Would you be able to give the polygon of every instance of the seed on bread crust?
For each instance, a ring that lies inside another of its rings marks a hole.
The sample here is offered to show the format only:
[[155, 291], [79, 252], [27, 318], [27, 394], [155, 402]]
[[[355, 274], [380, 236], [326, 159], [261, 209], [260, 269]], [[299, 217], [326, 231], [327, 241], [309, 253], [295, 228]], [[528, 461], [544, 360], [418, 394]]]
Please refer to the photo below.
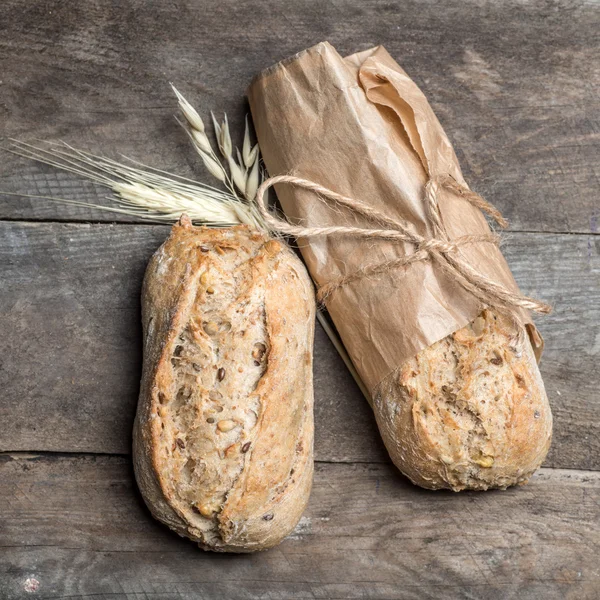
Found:
[[225, 419], [218, 422], [217, 425], [218, 430], [224, 433], [228, 432], [234, 429], [237, 425], [238, 424], [234, 421], [229, 419]]

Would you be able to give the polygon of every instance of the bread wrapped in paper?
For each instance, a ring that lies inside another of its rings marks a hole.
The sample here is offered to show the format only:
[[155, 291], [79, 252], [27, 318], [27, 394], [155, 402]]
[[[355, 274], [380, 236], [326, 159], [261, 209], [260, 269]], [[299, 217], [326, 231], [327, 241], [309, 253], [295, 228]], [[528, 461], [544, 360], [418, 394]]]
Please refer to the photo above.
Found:
[[[488, 306], [437, 260], [417, 260], [408, 265], [350, 279], [327, 296], [326, 305], [354, 365], [367, 388], [383, 439], [395, 464], [417, 484], [431, 488], [472, 489], [502, 488], [526, 481], [543, 460], [550, 445], [552, 418], [535, 357], [541, 353], [542, 341], [527, 312], [518, 306], [509, 314]], [[435, 239], [436, 231], [425, 201], [426, 192], [434, 183], [439, 219], [449, 240], [491, 233], [483, 213], [460, 192], [468, 189], [450, 143], [422, 92], [381, 46], [343, 59], [329, 43], [322, 43], [266, 70], [253, 81], [248, 93], [257, 135], [270, 176], [292, 174], [354, 199], [399, 222], [407, 223], [410, 231], [424, 239]], [[318, 288], [373, 265], [398, 263], [416, 251], [413, 243], [342, 235], [322, 235], [299, 238], [301, 253]], [[374, 225], [359, 213], [321, 201], [313, 191], [281, 183], [275, 187], [287, 219], [306, 228], [336, 226], [365, 229]], [[489, 243], [462, 244], [455, 254], [468, 266], [509, 293], [518, 294], [518, 288], [498, 247]], [[437, 183], [452, 180], [452, 187]]]

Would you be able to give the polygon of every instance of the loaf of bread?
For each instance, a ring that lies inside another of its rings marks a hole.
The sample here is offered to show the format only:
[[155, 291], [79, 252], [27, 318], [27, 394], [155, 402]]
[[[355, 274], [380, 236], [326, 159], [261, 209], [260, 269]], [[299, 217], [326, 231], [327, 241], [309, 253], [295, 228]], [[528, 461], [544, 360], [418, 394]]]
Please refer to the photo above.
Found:
[[243, 226], [222, 229], [196, 228], [184, 216], [149, 263], [143, 287], [142, 314], [144, 337], [144, 363], [139, 404], [135, 422], [133, 453], [136, 478], [143, 496], [153, 515], [178, 533], [198, 542], [203, 549], [245, 553], [268, 548], [281, 541], [296, 525], [308, 501], [313, 475], [313, 416], [312, 353], [315, 307], [313, 287], [302, 263], [285, 245]]
[[421, 351], [387, 376], [376, 388], [373, 395], [373, 407], [378, 425], [388, 451], [395, 465], [416, 484], [431, 489], [448, 488], [452, 490], [502, 488], [517, 484], [524, 484], [543, 461], [550, 446], [552, 430], [552, 415], [530, 341], [525, 333], [518, 338], [512, 322], [490, 310], [486, 310], [470, 324]]

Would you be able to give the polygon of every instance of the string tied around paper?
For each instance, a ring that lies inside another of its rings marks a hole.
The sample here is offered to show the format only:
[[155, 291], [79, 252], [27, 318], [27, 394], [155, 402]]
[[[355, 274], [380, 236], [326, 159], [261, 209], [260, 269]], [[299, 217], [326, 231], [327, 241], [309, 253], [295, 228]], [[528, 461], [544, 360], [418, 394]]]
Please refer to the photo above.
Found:
[[[485, 212], [503, 228], [507, 226], [507, 222], [498, 210], [477, 194], [448, 175], [429, 178], [425, 188], [425, 205], [432, 226], [434, 237], [425, 237], [412, 230], [407, 222], [389, 217], [361, 201], [342, 195], [312, 181], [291, 175], [282, 175], [266, 178], [257, 191], [256, 199], [259, 211], [270, 228], [275, 232], [296, 237], [339, 236], [350, 236], [358, 239], [385, 240], [414, 244], [414, 252], [400, 258], [364, 265], [358, 269], [326, 283], [318, 288], [317, 298], [322, 303], [340, 287], [363, 278], [396, 270], [419, 261], [434, 260], [445, 273], [484, 304], [512, 314], [518, 307], [544, 314], [551, 313], [551, 307], [545, 303], [510, 290], [474, 269], [459, 252], [461, 247], [470, 244], [486, 243], [499, 245], [500, 239], [497, 234], [466, 235], [450, 239], [442, 220], [438, 202], [439, 190], [443, 188], [461, 196], [466, 201]], [[289, 184], [314, 192], [319, 200], [330, 205], [339, 205], [366, 218], [374, 224], [374, 228], [347, 226], [306, 227], [294, 224], [273, 214], [269, 209], [265, 194], [267, 188], [280, 183]]]

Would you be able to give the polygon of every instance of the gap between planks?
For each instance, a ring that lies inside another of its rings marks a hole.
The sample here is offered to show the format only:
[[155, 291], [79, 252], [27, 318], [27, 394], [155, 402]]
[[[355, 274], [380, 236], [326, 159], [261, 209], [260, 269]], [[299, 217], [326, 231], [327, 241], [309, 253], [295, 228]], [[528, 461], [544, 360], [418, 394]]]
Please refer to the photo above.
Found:
[[[43, 459], [52, 460], [103, 457], [101, 458], [119, 458], [132, 460], [131, 454], [119, 453], [64, 451], [57, 452], [53, 451], [14, 451], [6, 450], [0, 452], [0, 463], [4, 457], [16, 460], [28, 460]], [[387, 465], [393, 466], [391, 460], [383, 461], [371, 460], [367, 461], [355, 460], [329, 460], [317, 459], [313, 461], [317, 465], [321, 464], [326, 465], [374, 465], [376, 466]], [[550, 471], [558, 474], [562, 472], [573, 474], [596, 474], [600, 473], [600, 469], [587, 469], [568, 467], [555, 468], [555, 467], [542, 465], [535, 473]], [[405, 478], [405, 476], [398, 470], [399, 477]]]
[[[143, 226], [162, 227], [174, 225], [174, 223], [138, 220], [118, 221], [68, 218], [70, 219], [28, 219], [4, 217], [0, 219], [0, 224], [6, 223], [26, 225], [51, 224], [63, 225], [67, 224], [78, 225], [121, 226]], [[586, 231], [588, 232], [576, 231], [535, 230], [527, 229], [513, 229], [509, 227], [507, 230], [497, 230], [502, 235], [510, 236], [512, 234], [553, 235], [586, 236], [600, 236], [600, 231]]]

